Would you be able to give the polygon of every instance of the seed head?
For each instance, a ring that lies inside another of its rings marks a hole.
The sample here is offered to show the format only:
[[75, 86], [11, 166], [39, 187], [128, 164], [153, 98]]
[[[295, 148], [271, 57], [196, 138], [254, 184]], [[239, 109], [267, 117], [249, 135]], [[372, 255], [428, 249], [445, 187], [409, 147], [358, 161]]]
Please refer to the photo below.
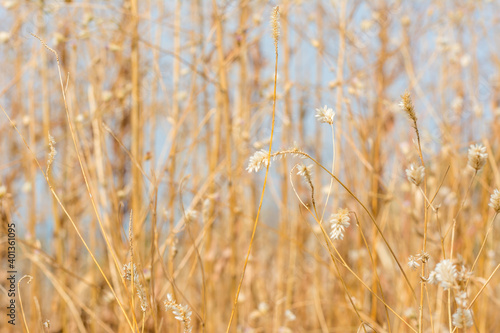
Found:
[[493, 208], [494, 209], [496, 213], [500, 213], [500, 191], [497, 189], [495, 189], [493, 194], [491, 195], [490, 200], [489, 206]]
[[399, 105], [404, 112], [407, 113], [408, 116], [414, 123], [416, 126], [417, 118], [414, 109], [410, 94], [407, 90], [401, 97], [402, 99]]
[[486, 152], [486, 147], [480, 144], [476, 144], [478, 145], [471, 145], [468, 151], [468, 163], [472, 168], [476, 170], [476, 172], [480, 170], [486, 163], [486, 162], [488, 155]]
[[192, 331], [191, 318], [192, 312], [188, 306], [186, 305], [183, 306], [175, 301], [170, 293], [167, 294], [167, 300], [164, 301], [165, 311], [172, 311], [176, 319], [184, 324], [184, 333], [191, 333]]
[[424, 178], [425, 176], [425, 168], [422, 166], [417, 167], [413, 164], [411, 164], [409, 169], [406, 169], [406, 173], [408, 180], [417, 186], [419, 186]]
[[450, 259], [445, 259], [436, 265], [434, 272], [435, 272], [433, 278], [435, 281], [440, 283], [441, 287], [446, 290], [452, 288], [456, 283], [457, 277], [458, 275], [456, 267]]
[[327, 123], [331, 125], [333, 124], [335, 113], [332, 108], [328, 108], [326, 104], [323, 108], [317, 108], [315, 117], [322, 123]]
[[417, 269], [420, 265], [418, 262], [418, 258], [415, 257], [411, 255], [408, 259], [408, 266], [413, 270]]
[[330, 238], [333, 240], [339, 239], [343, 241], [345, 228], [347, 228], [350, 224], [349, 210], [347, 209], [339, 209], [337, 213], [338, 214], [332, 214], [330, 218], [330, 222], [332, 230], [330, 234]]
[[453, 325], [459, 328], [467, 328], [472, 326], [473, 324], [472, 315], [472, 311], [468, 309], [464, 309], [460, 307], [459, 307], [453, 315], [452, 317], [452, 321]]
[[278, 43], [280, 31], [280, 24], [279, 19], [280, 17], [279, 6], [277, 6], [273, 8], [273, 9], [271, 17], [271, 21], [272, 33], [276, 51], [277, 51], [278, 47]]
[[250, 173], [254, 171], [257, 172], [263, 167], [267, 167], [269, 163], [269, 161], [268, 156], [269, 158], [268, 152], [262, 149], [254, 153], [250, 158], [248, 166], [246, 169]]
[[48, 174], [50, 170], [52, 164], [55, 159], [57, 152], [55, 148], [55, 143], [56, 143], [53, 137], [50, 133], [48, 133], [49, 145], [50, 150], [48, 158], [47, 165], [46, 173]]
[[307, 183], [312, 185], [312, 181], [311, 179], [312, 173], [312, 169], [313, 165], [311, 164], [307, 166], [303, 165], [298, 165], [297, 168], [297, 175], [302, 176]]

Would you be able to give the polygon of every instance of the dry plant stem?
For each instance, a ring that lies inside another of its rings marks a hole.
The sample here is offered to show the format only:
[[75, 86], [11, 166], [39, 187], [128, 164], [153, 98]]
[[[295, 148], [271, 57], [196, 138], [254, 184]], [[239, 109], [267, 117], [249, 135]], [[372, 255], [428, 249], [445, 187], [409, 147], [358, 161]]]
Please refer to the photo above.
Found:
[[[488, 278], [484, 284], [472, 300], [467, 308], [468, 309], [472, 308], [477, 299], [482, 293], [487, 286], [488, 285], [495, 274], [500, 268], [500, 264], [498, 264], [494, 270]], [[454, 332], [458, 329], [457, 328], [456, 326], [452, 331], [450, 326], [450, 332]]]
[[369, 215], [370, 219], [375, 226], [389, 250], [392, 256], [396, 262], [399, 268], [405, 279], [407, 284], [411, 291], [414, 299], [417, 300], [415, 292], [407, 276], [397, 258], [395, 254], [384, 235], [378, 224], [375, 220], [373, 216], [367, 208], [351, 190], [341, 181], [333, 174], [321, 164], [308, 154], [303, 152], [298, 152], [296, 153], [304, 156], [312, 161], [321, 168], [325, 171], [334, 179], [358, 202], [365, 212]]
[[[417, 137], [418, 151], [421, 163], [425, 169], [425, 163], [423, 157], [421, 145], [420, 136], [417, 123], [417, 118], [408, 92], [403, 97], [404, 103], [410, 107], [410, 108], [406, 110], [411, 120], [412, 120], [414, 129]], [[418, 323], [419, 333], [421, 333], [423, 329], [423, 309], [424, 295], [425, 281], [422, 280], [420, 286], [419, 318]], [[424, 234], [422, 248], [422, 253], [426, 252], [427, 239], [428, 219], [428, 207], [425, 207], [424, 212]], [[433, 207], [432, 206], [427, 197], [427, 174], [425, 174], [423, 182], [424, 182], [424, 191], [419, 187], [424, 197], [428, 201], [429, 206]], [[421, 276], [425, 276], [426, 261], [422, 261]], [[409, 106], [407, 103], [405, 102], [409, 102]]]
[[223, 150], [228, 159], [226, 166], [226, 171], [228, 179], [228, 200], [229, 208], [227, 217], [229, 225], [229, 236], [232, 240], [231, 245], [232, 254], [230, 260], [230, 291], [231, 295], [235, 291], [238, 274], [237, 261], [239, 249], [237, 242], [238, 236], [238, 221], [235, 217], [235, 212], [237, 205], [237, 195], [235, 191], [235, 178], [232, 160], [233, 153], [232, 143], [231, 110], [230, 110], [228, 74], [226, 68], [224, 50], [223, 22], [222, 18], [218, 13], [216, 0], [212, 1], [216, 17], [216, 41], [219, 70], [218, 72], [220, 84], [217, 96], [217, 102], [218, 108], [222, 114], [222, 123], [225, 129], [225, 139], [223, 145]]
[[[256, 217], [254, 223], [251, 237], [250, 242], [245, 259], [244, 266], [242, 271], [241, 276], [237, 289], [233, 305], [229, 322], [227, 328], [226, 333], [229, 333], [236, 309], [238, 303], [238, 299], [243, 281], [244, 277], [255, 235], [262, 206], [264, 197], [271, 159], [272, 146], [274, 131], [275, 120], [276, 100], [277, 82], [278, 60], [278, 50], [277, 39], [275, 42], [275, 64], [274, 79], [273, 102], [272, 121], [267, 163], [265, 176], [260, 199], [259, 205]], [[276, 7], [276, 10], [279, 14], [279, 7]]]
[[425, 286], [425, 289], [429, 311], [430, 317], [429, 315], [431, 327], [432, 333], [436, 332], [434, 330], [433, 313], [431, 307], [431, 299], [429, 297], [429, 293], [427, 283]]
[[[139, 23], [138, 0], [130, 0], [131, 20], [132, 29], [131, 44], [131, 70], [131, 82], [132, 86], [131, 103], [131, 136], [131, 154], [136, 157], [139, 166], [141, 162], [143, 134], [142, 132], [141, 111], [140, 106], [141, 98], [140, 94], [139, 51]], [[135, 211], [134, 219], [135, 235], [141, 239], [140, 235], [141, 227], [142, 193], [143, 192], [141, 170], [135, 164], [132, 168], [132, 210]]]
[[76, 295], [69, 296], [69, 290], [65, 290], [65, 289], [61, 283], [51, 271], [41, 262], [35, 258], [29, 254], [29, 259], [44, 273], [45, 277], [49, 280], [52, 285], [62, 298], [64, 302], [68, 308], [73, 317], [73, 321], [78, 329], [79, 332], [86, 332], [85, 326], [82, 320], [81, 314], [75, 305], [77, 305], [84, 311], [91, 315], [92, 318], [108, 332], [112, 331], [103, 323], [103, 322], [99, 320], [95, 314], [83, 303], [79, 299]]
[[[338, 256], [341, 258], [340, 254], [335, 247], [328, 236], [328, 234], [325, 230], [317, 213], [314, 196], [314, 187], [310, 183], [311, 191], [311, 199], [313, 204], [314, 214], [305, 204], [300, 198], [294, 187], [292, 178], [292, 174], [294, 167], [290, 173], [290, 181], [293, 189], [298, 198], [301, 203], [308, 211], [313, 217], [320, 227], [329, 254], [334, 265], [339, 278], [341, 279], [342, 286], [345, 291], [350, 302], [357, 316], [360, 321], [364, 331], [366, 332], [366, 330], [363, 319], [362, 319], [360, 314], [345, 283], [344, 279], [337, 264], [337, 261], [332, 252], [330, 246], [334, 248]], [[343, 265], [347, 265], [343, 260], [342, 258]]]
[[135, 270], [134, 255], [133, 238], [134, 234], [133, 230], [134, 226], [133, 219], [133, 211], [131, 209], [129, 219], [129, 233], [130, 255], [130, 263], [131, 277], [130, 281], [131, 293], [131, 302], [132, 316], [134, 327], [138, 329], [138, 325], [137, 320], [135, 314], [135, 289], [134, 291], [135, 283]]
[[196, 241], [193, 236], [190, 226], [191, 222], [186, 219], [186, 214], [184, 206], [182, 199], [183, 188], [184, 182], [186, 178], [183, 178], [180, 183], [179, 188], [179, 199], [181, 207], [182, 212], [185, 220], [185, 227], [187, 231], [193, 247], [195, 251], [200, 268], [202, 279], [202, 299], [203, 297], [202, 308], [201, 318], [202, 324], [202, 330], [205, 331], [205, 324], [207, 316], [207, 308], [206, 285], [206, 281], [204, 268], [202, 259], [197, 244], [196, 246]]
[[48, 177], [44, 172], [42, 167], [36, 157], [36, 154], [32, 150], [16, 126], [6, 112], [2, 106], [0, 106], [3, 112], [8, 119], [11, 125], [16, 131], [19, 135], [23, 141], [26, 147], [29, 151], [47, 183], [52, 194], [64, 213], [68, 218], [79, 238], [84, 246], [91, 257], [96, 266], [99, 270], [109, 288], [117, 302], [129, 325], [132, 331], [134, 331], [132, 324], [129, 319], [124, 308], [119, 299], [106, 275], [99, 264], [80, 232], [76, 224], [59, 197], [56, 193], [52, 186]]
[[[453, 259], [454, 245], [455, 231], [456, 227], [457, 219], [459, 215], [462, 210], [466, 200], [474, 181], [477, 174], [476, 170], [470, 182], [467, 190], [461, 203], [458, 211], [453, 219], [452, 230], [452, 234], [450, 252], [450, 259]], [[449, 231], [450, 230], [448, 230], [445, 236], [445, 238]]]
[[477, 299], [481, 294], [489, 283], [493, 277], [496, 272], [500, 269], [500, 264], [498, 264], [485, 283], [478, 292], [475, 296], [473, 300], [472, 300], [467, 308], [468, 309], [469, 309], [473, 306]]
[[447, 290], [448, 302], [447, 306], [448, 314], [448, 321], [449, 331], [452, 332], [452, 313], [451, 306], [452, 302], [451, 297], [451, 289]]
[[[76, 138], [76, 135], [71, 121], [66, 98], [65, 90], [63, 85], [61, 69], [57, 52], [49, 47], [47, 45], [40, 37], [32, 34], [32, 36], [40, 40], [43, 46], [53, 53], [56, 57], [57, 66], [64, 104], [68, 123], [72, 139], [76, 152], [81, 170], [92, 205], [102, 233], [102, 235], [111, 254], [115, 264], [117, 271], [120, 271], [120, 267], [114, 251], [110, 243], [101, 220], [94, 198], [91, 191], [89, 182], [85, 173], [81, 156]], [[133, 327], [122, 305], [106, 277], [99, 265], [99, 268], [111, 289], [132, 331]], [[75, 224], [72, 222], [73, 226], [78, 233], [79, 238], [84, 242], [83, 238], [80, 234]], [[98, 265], [96, 260], [85, 242], [85, 246], [93, 258], [95, 263]], [[44, 174], [45, 177], [53, 194], [55, 194], [46, 175]], [[122, 276], [121, 279], [122, 283], [126, 288], [126, 283]], [[58, 204], [62, 206], [62, 202]], [[8, 116], [4, 110], [4, 113]], [[69, 214], [65, 212], [69, 216]]]
[[[288, 162], [285, 158], [281, 163], [280, 181], [281, 185], [281, 206], [279, 210], [279, 238], [277, 244], [276, 264], [277, 274], [277, 284], [276, 297], [280, 300], [286, 297], [286, 290], [288, 274], [288, 269], [285, 265], [289, 251], [286, 240], [289, 236], [289, 228], [291, 224], [291, 215], [288, 210], [289, 204], [289, 185], [287, 180], [289, 167]], [[281, 50], [282, 60], [281, 72], [283, 76], [285, 87], [291, 82], [290, 77], [290, 66], [291, 50], [289, 28], [288, 20], [292, 17], [291, 12], [290, 0], [281, 0], [280, 20], [285, 23], [281, 25], [281, 40], [282, 46]], [[284, 105], [283, 111], [285, 122], [284, 120], [281, 136], [281, 144], [287, 144], [290, 142], [292, 137], [291, 132], [293, 103], [292, 105], [291, 92], [292, 88], [285, 88], [283, 99]], [[282, 317], [286, 305], [294, 299], [283, 302], [277, 302], [274, 310], [272, 331], [277, 332], [282, 325]], [[324, 317], [320, 316], [323, 313], [320, 302], [317, 302], [318, 284], [314, 283], [314, 293], [315, 303], [318, 308], [317, 314], [320, 319], [320, 325], [324, 331], [325, 324]]]
[[366, 249], [367, 249], [372, 265], [374, 274], [375, 274], [379, 290], [384, 303], [387, 321], [388, 329], [389, 332], [391, 332], [391, 327], [389, 314], [384, 294], [380, 280], [377, 270], [376, 263], [373, 257], [372, 252], [369, 246], [363, 231], [359, 222], [358, 216], [357, 216], [356, 212], [352, 211], [356, 219], [356, 223], [358, 227], [361, 236]]
[[[326, 246], [321, 243], [326, 249], [332, 258], [332, 259], [339, 260], [342, 264], [369, 292], [376, 298], [383, 303], [385, 307], [389, 310], [398, 318], [405, 324], [414, 332], [418, 332], [408, 323], [394, 310], [379, 296], [352, 270], [337, 250], [331, 239], [327, 237], [326, 240]], [[324, 235], [326, 232], [314, 213], [310, 210], [308, 206], [302, 201], [295, 188], [290, 173], [290, 179], [292, 186], [293, 191], [300, 202], [306, 209], [315, 220], [318, 224]], [[333, 248], [337, 254], [338, 258], [334, 257], [332, 251], [331, 253], [331, 248]]]
[[143, 177], [144, 177], [151, 183], [152, 183], [152, 179], [146, 174], [138, 160], [125, 146], [122, 141], [118, 138], [116, 136], [109, 127], [103, 121], [102, 125], [104, 129], [110, 133], [110, 134], [126, 153], [134, 164], [140, 171]]
[[[475, 267], [480, 256], [481, 255], [489, 235], [489, 234], [493, 228], [493, 224], [498, 214], [499, 213], [495, 213], [490, 223], [489, 224], [486, 234], [483, 240], [482, 244], [474, 262], [470, 270], [471, 271], [473, 271]], [[467, 284], [469, 281], [468, 279]]]
[[23, 307], [21, 293], [21, 289], [20, 284], [23, 279], [28, 278], [30, 279], [26, 282], [29, 284], [32, 281], [33, 277], [29, 275], [24, 275], [20, 280], [19, 278], [18, 284], [19, 296], [20, 308], [23, 320], [24, 327], [23, 328], [29, 333], [29, 329], [27, 324]]
[[[335, 166], [336, 154], [336, 150], [335, 143], [336, 145], [335, 138], [335, 133], [334, 129], [333, 124], [331, 124], [332, 136], [333, 152], [332, 169], [331, 173], [334, 174]], [[324, 216], [331, 192], [334, 180], [331, 177], [329, 187], [322, 214], [320, 220], [323, 221]]]
[[435, 213], [436, 209], [432, 204], [432, 202], [431, 202], [422, 188], [420, 186], [418, 187], [420, 191], [427, 203], [427, 205], [426, 209], [430, 208], [428, 207], [430, 207]]

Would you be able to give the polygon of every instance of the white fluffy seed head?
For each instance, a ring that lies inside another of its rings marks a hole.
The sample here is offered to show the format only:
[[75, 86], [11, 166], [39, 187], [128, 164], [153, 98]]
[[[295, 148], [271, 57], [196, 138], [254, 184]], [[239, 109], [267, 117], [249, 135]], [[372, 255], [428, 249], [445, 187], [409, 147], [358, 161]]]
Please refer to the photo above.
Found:
[[489, 206], [493, 208], [494, 209], [496, 213], [500, 213], [500, 191], [497, 189], [495, 189], [493, 194], [491, 195], [490, 200]]
[[258, 151], [257, 151], [250, 157], [248, 166], [247, 166], [246, 170], [250, 173], [254, 171], [257, 172], [263, 168], [263, 167], [267, 167], [269, 163], [269, 158], [268, 152], [262, 149]]
[[433, 280], [439, 283], [443, 289], [447, 290], [455, 286], [458, 274], [456, 267], [450, 259], [445, 259], [436, 265], [433, 276]]
[[476, 144], [478, 145], [471, 145], [468, 151], [468, 165], [470, 166], [477, 171], [479, 171], [486, 163], [488, 156], [486, 152], [486, 147], [480, 144]]
[[188, 306], [179, 304], [174, 300], [172, 295], [169, 293], [167, 296], [167, 300], [164, 301], [165, 311], [172, 311], [174, 318], [184, 324], [184, 333], [188, 333], [192, 332], [191, 318], [192, 312]]
[[468, 309], [464, 309], [460, 307], [459, 307], [453, 315], [452, 318], [452, 324], [458, 328], [467, 328], [472, 326], [473, 324], [472, 315], [472, 311]]
[[335, 113], [332, 108], [328, 108], [326, 104], [323, 108], [317, 108], [315, 117], [322, 123], [327, 123], [331, 125], [333, 124], [334, 120]]
[[337, 213], [331, 215], [330, 220], [331, 228], [332, 230], [330, 234], [330, 237], [334, 240], [338, 239], [343, 240], [344, 236], [344, 232], [345, 230], [350, 224], [349, 210], [347, 209], [339, 209]]
[[407, 179], [411, 182], [417, 186], [419, 186], [424, 178], [425, 176], [425, 168], [422, 166], [418, 166], [418, 167], [413, 164], [412, 163], [408, 169], [406, 169], [406, 171]]

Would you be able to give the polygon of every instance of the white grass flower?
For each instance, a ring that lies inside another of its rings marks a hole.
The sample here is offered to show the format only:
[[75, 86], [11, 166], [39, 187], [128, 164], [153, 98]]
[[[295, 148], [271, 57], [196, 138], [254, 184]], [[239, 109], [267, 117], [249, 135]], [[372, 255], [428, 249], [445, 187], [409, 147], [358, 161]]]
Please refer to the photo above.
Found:
[[130, 262], [129, 263], [124, 265], [122, 269], [123, 269], [122, 277], [126, 280], [129, 281], [131, 281], [132, 277], [132, 268], [130, 267], [133, 267], [133, 277], [134, 281], [138, 281], [139, 280], [139, 276], [137, 272], [137, 268], [136, 265]]
[[311, 180], [312, 173], [312, 169], [313, 165], [307, 165], [309, 166], [302, 165], [298, 165], [297, 168], [297, 175], [302, 176], [303, 178], [306, 182], [308, 184], [313, 188], [312, 179]]
[[248, 166], [247, 166], [246, 170], [250, 173], [254, 171], [257, 172], [263, 168], [263, 167], [267, 167], [269, 162], [268, 157], [268, 152], [262, 149], [256, 152], [250, 157]]
[[435, 272], [435, 280], [440, 283], [441, 286], [446, 290], [451, 288], [455, 285], [456, 281], [458, 275], [456, 267], [450, 259], [445, 259], [436, 265], [434, 272]]
[[458, 328], [467, 328], [473, 326], [472, 311], [468, 309], [464, 309], [459, 307], [453, 315], [452, 318], [452, 324]]
[[335, 113], [332, 108], [328, 108], [326, 104], [323, 108], [317, 108], [315, 117], [322, 123], [327, 123], [331, 125], [333, 124]]
[[411, 255], [410, 255], [408, 259], [408, 266], [413, 270], [417, 269], [420, 265], [418, 262], [419, 259]]
[[469, 166], [470, 166], [477, 171], [479, 171], [486, 163], [486, 162], [488, 155], [486, 152], [486, 147], [480, 144], [476, 144], [478, 145], [471, 145], [468, 151], [468, 162]]
[[427, 277], [427, 282], [430, 284], [436, 284], [438, 282], [437, 279], [437, 275], [435, 271], [431, 271], [428, 278]]
[[467, 293], [464, 291], [460, 291], [456, 297], [455, 298], [457, 305], [462, 308], [466, 308], [467, 306]]
[[500, 213], [500, 191], [497, 189], [495, 189], [493, 194], [491, 195], [490, 200], [489, 206], [493, 208], [494, 209], [496, 213]]
[[[137, 294], [141, 302], [141, 310], [146, 313], [147, 307], [147, 300], [145, 292], [143, 287], [141, 283], [140, 284], [139, 276], [138, 274], [136, 265], [130, 262], [128, 264], [124, 265], [123, 270], [122, 276], [125, 280], [130, 281], [131, 281], [132, 277], [132, 273], [133, 275], [133, 282], [137, 291]], [[133, 273], [132, 272], [132, 268], [130, 267], [133, 267]]]
[[350, 224], [349, 210], [347, 209], [339, 209], [337, 213], [338, 214], [332, 214], [330, 218], [330, 222], [332, 230], [330, 234], [330, 237], [334, 240], [339, 239], [343, 241], [345, 228], [347, 228]]
[[409, 169], [406, 169], [406, 171], [407, 179], [411, 182], [417, 186], [419, 186], [424, 178], [425, 176], [425, 169], [422, 165], [417, 167], [413, 164], [411, 164]]
[[297, 168], [297, 175], [305, 177], [308, 175], [310, 176], [312, 173], [312, 169], [313, 165], [311, 164], [307, 166], [303, 165], [298, 165]]
[[188, 306], [186, 305], [183, 306], [175, 302], [172, 295], [169, 292], [167, 295], [167, 300], [164, 301], [165, 311], [170, 311], [171, 310], [174, 315], [175, 319], [183, 323], [184, 325], [184, 333], [188, 333], [192, 332], [191, 318], [192, 312]]
[[472, 272], [468, 271], [466, 267], [463, 265], [462, 264], [460, 270], [457, 270], [457, 279], [456, 279], [459, 284], [463, 284], [468, 282], [467, 281], [472, 277]]

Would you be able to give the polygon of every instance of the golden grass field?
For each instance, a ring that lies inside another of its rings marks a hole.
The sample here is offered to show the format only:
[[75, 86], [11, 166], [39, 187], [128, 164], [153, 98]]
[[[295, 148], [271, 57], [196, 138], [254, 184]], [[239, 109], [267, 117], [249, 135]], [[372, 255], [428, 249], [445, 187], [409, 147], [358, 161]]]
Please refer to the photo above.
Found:
[[500, 2], [493, 0], [419, 1], [369, 0], [187, 0], [145, 1], [1, 0], [0, 5], [0, 217], [1, 301], [0, 332], [280, 332], [433, 332], [500, 332], [500, 217], [500, 43]]

